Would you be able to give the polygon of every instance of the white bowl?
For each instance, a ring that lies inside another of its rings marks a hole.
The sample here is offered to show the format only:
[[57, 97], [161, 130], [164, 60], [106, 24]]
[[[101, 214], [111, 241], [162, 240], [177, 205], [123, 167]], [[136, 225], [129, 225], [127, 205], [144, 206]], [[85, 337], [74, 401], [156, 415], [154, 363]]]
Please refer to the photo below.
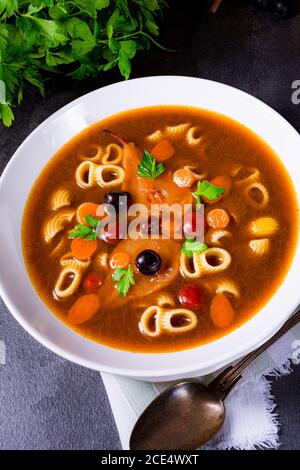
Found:
[[90, 124], [121, 111], [145, 106], [167, 104], [188, 105], [204, 108], [224, 114], [242, 123], [262, 137], [280, 157], [291, 176], [300, 202], [300, 163], [299, 159], [300, 137], [290, 124], [272, 109], [250, 95], [228, 86], [214, 82], [190, 77], [163, 76], [143, 78], [114, 84], [90, 93], [72, 102], [51, 116], [28, 137], [16, 152], [5, 169], [0, 182], [0, 218], [1, 222], [0, 243], [0, 292], [7, 306], [18, 322], [35, 338], [52, 351], [81, 365], [97, 370], [138, 378], [158, 381], [200, 375], [213, 371], [250, 351], [270, 337], [288, 317], [300, 302], [299, 276], [300, 270], [300, 244], [298, 244], [292, 264], [284, 281], [272, 299], [249, 321], [223, 338], [193, 349], [174, 353], [156, 354], [141, 354], [112, 349], [95, 343], [70, 330], [49, 311], [37, 295], [26, 272], [22, 255], [20, 230], [24, 206], [33, 183], [49, 159], [63, 144]]

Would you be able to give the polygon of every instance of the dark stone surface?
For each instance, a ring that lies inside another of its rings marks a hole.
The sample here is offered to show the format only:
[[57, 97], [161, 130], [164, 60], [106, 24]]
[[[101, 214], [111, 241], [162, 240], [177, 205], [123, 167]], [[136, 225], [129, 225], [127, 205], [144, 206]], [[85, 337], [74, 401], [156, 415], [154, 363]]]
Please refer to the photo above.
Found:
[[[175, 9], [171, 2], [163, 23], [161, 40], [176, 50], [175, 54], [153, 49], [147, 53], [140, 53], [134, 63], [132, 77], [165, 74], [189, 75], [212, 79], [235, 86], [251, 93], [272, 106], [300, 130], [300, 107], [291, 103], [291, 83], [300, 77], [300, 14], [290, 20], [281, 20], [270, 15], [256, 12], [251, 6], [251, 2], [240, 0], [224, 0], [216, 15], [201, 14], [199, 5], [202, 1], [175, 2], [179, 5]], [[0, 366], [0, 449], [115, 449], [120, 447], [117, 433], [99, 374], [68, 362], [48, 351], [29, 336], [16, 322], [1, 303], [0, 330], [0, 340], [5, 341], [7, 350], [7, 364]], [[1, 172], [10, 157], [27, 135], [47, 117], [62, 106], [79, 96], [96, 88], [120, 80], [116, 70], [95, 79], [77, 83], [62, 79], [49, 83], [45, 100], [33, 91], [28, 93], [22, 106], [16, 110], [16, 122], [10, 129], [0, 129]], [[300, 445], [300, 369], [298, 365], [292, 375], [273, 381], [273, 390], [278, 406], [277, 410], [281, 424], [281, 449], [298, 449]]]

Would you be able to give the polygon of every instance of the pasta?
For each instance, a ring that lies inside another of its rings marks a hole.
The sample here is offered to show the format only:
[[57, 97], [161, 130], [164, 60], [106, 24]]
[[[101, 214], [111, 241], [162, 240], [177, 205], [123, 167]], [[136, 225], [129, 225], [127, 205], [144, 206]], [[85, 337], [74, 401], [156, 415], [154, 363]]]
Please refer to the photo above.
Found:
[[[231, 256], [228, 251], [221, 248], [215, 247], [211, 247], [199, 253], [193, 253], [192, 261], [193, 267], [191, 268], [190, 264], [190, 260], [185, 253], [182, 253], [180, 257], [180, 265], [183, 276], [191, 279], [195, 279], [207, 274], [215, 274], [224, 270], [227, 269], [231, 262]], [[209, 263], [212, 259], [213, 263]]]
[[205, 235], [205, 240], [207, 244], [211, 245], [215, 245], [219, 246], [221, 245], [221, 241], [220, 240], [225, 237], [231, 237], [231, 233], [227, 230], [221, 229], [214, 229], [210, 228]]
[[203, 282], [203, 284], [209, 291], [213, 291], [218, 294], [222, 294], [221, 293], [234, 296], [234, 297], [238, 298], [240, 297], [240, 293], [239, 289], [237, 285], [232, 279], [228, 278], [223, 278], [216, 280], [212, 280]]
[[262, 239], [258, 239], [252, 240], [249, 242], [249, 246], [253, 253], [257, 256], [262, 256], [268, 253], [270, 245], [270, 241], [268, 238], [264, 238]]
[[119, 144], [114, 143], [110, 143], [112, 144], [107, 145], [104, 155], [102, 156], [101, 163], [104, 165], [109, 164], [114, 165], [118, 165], [122, 160], [122, 149]]
[[167, 137], [175, 139], [181, 139], [185, 136], [190, 125], [189, 123], [182, 123], [180, 124], [171, 126], [167, 126], [165, 129], [164, 133], [164, 137]]
[[159, 129], [155, 131], [151, 134], [147, 136], [147, 140], [151, 142], [152, 143], [157, 143], [167, 136], [167, 138], [176, 139], [183, 139], [185, 136], [190, 125], [189, 123], [182, 123], [177, 125], [171, 126], [167, 126], [162, 130]]
[[56, 234], [63, 230], [67, 224], [71, 222], [75, 214], [75, 210], [70, 208], [66, 209], [62, 209], [60, 212], [52, 214], [45, 222], [43, 228], [43, 234], [44, 240], [48, 243], [54, 238]]
[[84, 271], [89, 267], [90, 261], [80, 261], [71, 257], [71, 253], [67, 253], [61, 258], [60, 262], [63, 267], [60, 273], [54, 288], [54, 293], [58, 298], [63, 299], [70, 296], [76, 292], [80, 285]]
[[183, 168], [190, 171], [193, 175], [196, 181], [200, 181], [206, 178], [206, 174], [200, 174], [194, 171], [196, 167], [192, 165], [185, 165]]
[[161, 130], [157, 130], [147, 136], [147, 140], [148, 140], [152, 143], [157, 143], [161, 140], [163, 139], [163, 134]]
[[268, 205], [269, 201], [269, 194], [266, 188], [262, 183], [258, 182], [253, 182], [246, 186], [244, 190], [244, 194], [251, 205], [258, 209], [262, 209], [266, 207]]
[[[156, 306], [150, 306], [145, 310], [140, 319], [139, 326], [141, 333], [151, 337], [155, 337], [159, 336], [163, 333], [177, 333], [175, 334], [186, 332], [196, 327], [197, 323], [197, 317], [195, 313], [190, 310], [181, 308], [175, 309], [167, 309]], [[176, 326], [176, 319], [178, 323]]]
[[99, 165], [97, 169], [95, 178], [96, 182], [99, 186], [103, 188], [110, 189], [118, 186], [122, 184], [125, 178], [125, 173], [124, 169], [120, 166], [111, 164], [105, 165]]
[[92, 162], [88, 161], [83, 161], [78, 167], [75, 175], [76, 181], [79, 186], [84, 189], [88, 189], [93, 187], [97, 185], [103, 188], [112, 188], [121, 185], [125, 178], [125, 173], [124, 169], [120, 166], [112, 164], [98, 165]]
[[78, 185], [79, 186], [84, 189], [88, 189], [93, 187], [96, 183], [96, 174], [98, 166], [98, 165], [90, 161], [84, 161], [76, 168], [75, 178]]
[[187, 131], [186, 136], [186, 140], [188, 144], [188, 145], [193, 146], [200, 144], [201, 140], [202, 140], [203, 136], [201, 135], [197, 137], [198, 133], [199, 135], [200, 130], [198, 126], [193, 126]]
[[65, 206], [70, 206], [71, 202], [71, 193], [68, 189], [64, 188], [58, 188], [53, 194], [51, 198], [51, 209], [53, 210], [57, 210]]
[[90, 144], [85, 150], [80, 152], [79, 157], [82, 160], [93, 162], [100, 162], [102, 157], [104, 153], [104, 151], [103, 147], [98, 144]]
[[[235, 181], [235, 184], [239, 187], [244, 187], [249, 185], [250, 184], [258, 182], [260, 178], [260, 173], [258, 169], [256, 168], [251, 168], [243, 170], [241, 166], [234, 176], [237, 177], [237, 181]], [[241, 174], [244, 170], [246, 174], [246, 175]], [[239, 173], [241, 177], [239, 179]]]
[[272, 217], [260, 217], [256, 219], [255, 219], [249, 223], [247, 230], [249, 234], [257, 238], [266, 237], [274, 235], [279, 229], [279, 225], [277, 220]]

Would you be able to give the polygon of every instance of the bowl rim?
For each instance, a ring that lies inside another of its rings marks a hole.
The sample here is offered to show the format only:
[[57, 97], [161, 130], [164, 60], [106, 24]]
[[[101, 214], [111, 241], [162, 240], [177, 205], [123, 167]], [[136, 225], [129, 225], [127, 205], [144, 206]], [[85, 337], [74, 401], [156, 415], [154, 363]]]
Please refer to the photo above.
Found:
[[[142, 378], [167, 378], [176, 375], [184, 376], [198, 371], [195, 363], [185, 365], [181, 367], [165, 368], [161, 370], [153, 369], [145, 370], [121, 367], [107, 366], [105, 362], [88, 360], [67, 351], [47, 338], [41, 333], [32, 327], [31, 323], [24, 318], [21, 311], [14, 305], [14, 299], [6, 293], [5, 287], [0, 275], [0, 294], [9, 310], [14, 317], [26, 331], [43, 345], [57, 354], [80, 365], [96, 370], [131, 377]], [[153, 82], [170, 80], [179, 82], [188, 80], [209, 83], [213, 86], [236, 92], [255, 103], [258, 107], [269, 113], [283, 125], [289, 132], [294, 134], [300, 142], [300, 136], [294, 127], [276, 111], [262, 101], [243, 91], [229, 85], [210, 80], [194, 77], [163, 75], [137, 78], [125, 82], [121, 81], [92, 91], [81, 96], [62, 107], [47, 118], [29, 134], [18, 148], [7, 164], [0, 178], [0, 194], [10, 168], [14, 165], [23, 149], [29, 144], [32, 139], [58, 117], [101, 90], [105, 93], [105, 90], [120, 86], [125, 87], [127, 83], [138, 82]], [[258, 331], [254, 338], [249, 336], [243, 344], [223, 352], [221, 360], [223, 364], [234, 360], [258, 346], [269, 338], [284, 322], [300, 303], [300, 291], [297, 300], [290, 304], [287, 312], [280, 317], [272, 320], [272, 327], [267, 332], [264, 330]], [[153, 356], [168, 355], [172, 356], [180, 354], [186, 351], [196, 351], [206, 345], [188, 350], [162, 353], [131, 353], [127, 351], [118, 350], [120, 354], [125, 353], [135, 355]], [[220, 363], [213, 358], [205, 361], [205, 369], [213, 368], [217, 369]], [[250, 320], [228, 334], [212, 342], [213, 343], [223, 342], [224, 338], [231, 337], [251, 320]], [[299, 251], [299, 238], [296, 244]]]

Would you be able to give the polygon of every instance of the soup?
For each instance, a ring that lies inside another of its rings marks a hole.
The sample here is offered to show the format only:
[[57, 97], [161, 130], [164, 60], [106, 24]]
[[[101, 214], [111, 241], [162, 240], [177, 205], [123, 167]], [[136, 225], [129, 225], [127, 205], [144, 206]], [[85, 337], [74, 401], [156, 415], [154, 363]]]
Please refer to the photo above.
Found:
[[[175, 351], [195, 347], [217, 339], [243, 324], [268, 302], [285, 277], [295, 250], [298, 218], [296, 196], [289, 176], [277, 156], [260, 138], [242, 125], [219, 114], [189, 107], [159, 106], [123, 112], [89, 127], [61, 148], [50, 161], [34, 184], [25, 208], [22, 229], [23, 252], [27, 269], [36, 290], [49, 309], [68, 326], [89, 339], [111, 347], [136, 352], [154, 353]], [[176, 208], [166, 218], [161, 210], [163, 206]]]

